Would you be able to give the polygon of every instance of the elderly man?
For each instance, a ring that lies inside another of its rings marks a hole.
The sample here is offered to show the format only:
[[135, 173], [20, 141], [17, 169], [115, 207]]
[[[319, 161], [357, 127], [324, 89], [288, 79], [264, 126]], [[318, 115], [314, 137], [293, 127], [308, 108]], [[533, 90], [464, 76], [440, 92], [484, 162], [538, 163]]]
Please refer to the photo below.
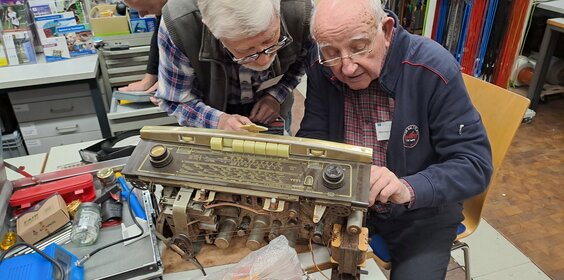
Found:
[[293, 100], [292, 90], [297, 86], [303, 74], [307, 51], [310, 46], [309, 33], [309, 20], [312, 7], [311, 0], [266, 0], [262, 1], [244, 0], [239, 1], [225, 0], [169, 0], [162, 10], [163, 21], [159, 31], [159, 86], [156, 94], [160, 107], [178, 120], [179, 124], [186, 126], [239, 130], [242, 125], [254, 123], [269, 124], [279, 117], [288, 118]]
[[373, 160], [368, 201], [370, 206], [367, 222], [370, 232], [382, 236], [389, 248], [392, 260], [391, 279], [444, 279], [457, 227], [462, 220], [462, 201], [484, 191], [492, 175], [491, 149], [481, 118], [469, 99], [458, 65], [450, 53], [431, 40], [407, 33], [399, 24], [395, 14], [383, 10], [379, 0], [323, 0], [317, 5], [311, 24], [313, 37], [318, 46], [310, 52], [311, 60], [307, 65], [308, 86], [305, 113], [298, 136], [330, 140], [373, 148]]

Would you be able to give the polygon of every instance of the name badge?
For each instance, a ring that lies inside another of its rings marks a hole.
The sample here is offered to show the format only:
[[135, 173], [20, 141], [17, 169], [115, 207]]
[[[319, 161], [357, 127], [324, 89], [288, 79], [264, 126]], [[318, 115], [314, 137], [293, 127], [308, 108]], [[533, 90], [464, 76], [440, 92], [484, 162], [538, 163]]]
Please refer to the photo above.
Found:
[[386, 121], [384, 122], [380, 122], [375, 124], [376, 131], [377, 135], [377, 140], [380, 141], [384, 141], [389, 140], [390, 136], [392, 121]]
[[283, 75], [280, 75], [276, 77], [265, 81], [261, 83], [256, 91], [257, 92], [259, 92], [263, 90], [271, 87], [277, 84], [282, 79]]

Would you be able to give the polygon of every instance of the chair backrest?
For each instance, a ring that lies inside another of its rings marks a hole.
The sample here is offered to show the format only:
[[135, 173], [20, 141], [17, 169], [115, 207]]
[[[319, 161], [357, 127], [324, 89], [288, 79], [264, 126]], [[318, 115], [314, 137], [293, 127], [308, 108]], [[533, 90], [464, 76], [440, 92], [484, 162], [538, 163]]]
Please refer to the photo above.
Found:
[[481, 194], [464, 201], [464, 219], [463, 223], [466, 228], [464, 232], [460, 233], [457, 237], [458, 240], [471, 234], [477, 227], [479, 223], [484, 203], [488, 192], [494, 183], [498, 171], [515, 134], [522, 121], [524, 114], [530, 103], [529, 99], [495, 85], [468, 75], [463, 74], [463, 78], [472, 102], [481, 116], [489, 138], [492, 147], [493, 165], [493, 174], [489, 185], [485, 192]]

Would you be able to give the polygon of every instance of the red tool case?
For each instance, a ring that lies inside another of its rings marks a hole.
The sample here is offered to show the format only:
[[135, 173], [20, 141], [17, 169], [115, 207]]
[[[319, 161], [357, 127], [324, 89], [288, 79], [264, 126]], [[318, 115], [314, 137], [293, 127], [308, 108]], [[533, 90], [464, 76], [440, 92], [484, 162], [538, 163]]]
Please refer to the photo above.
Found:
[[84, 174], [78, 176], [62, 179], [56, 181], [40, 184], [15, 191], [12, 195], [9, 202], [10, 206], [17, 212], [29, 208], [34, 204], [48, 197], [54, 193], [59, 193], [67, 204], [77, 199], [83, 202], [88, 202], [92, 201], [96, 198], [96, 194], [94, 185], [93, 176], [89, 174]]

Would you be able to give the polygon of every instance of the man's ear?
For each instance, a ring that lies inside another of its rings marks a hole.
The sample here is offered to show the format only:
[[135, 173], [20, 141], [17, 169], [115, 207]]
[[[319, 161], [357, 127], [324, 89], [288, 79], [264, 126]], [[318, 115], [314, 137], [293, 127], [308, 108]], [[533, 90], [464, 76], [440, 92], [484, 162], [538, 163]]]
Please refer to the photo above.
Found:
[[393, 29], [395, 24], [395, 21], [393, 17], [386, 16], [382, 21], [382, 26], [385, 36], [386, 41], [389, 42], [391, 41], [393, 33]]

